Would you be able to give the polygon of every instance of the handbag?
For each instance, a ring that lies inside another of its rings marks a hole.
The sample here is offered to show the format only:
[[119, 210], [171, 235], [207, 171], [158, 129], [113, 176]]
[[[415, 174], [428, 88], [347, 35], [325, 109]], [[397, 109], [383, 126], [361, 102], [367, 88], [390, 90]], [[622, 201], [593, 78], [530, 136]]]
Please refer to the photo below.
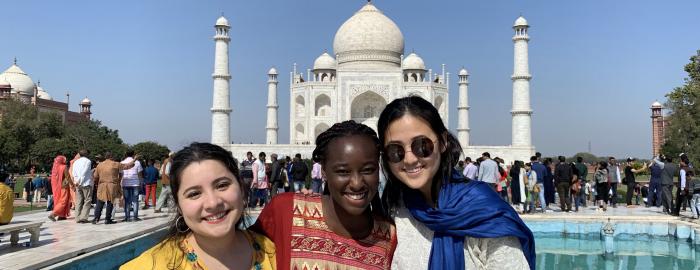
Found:
[[538, 193], [540, 192], [540, 188], [538, 184], [535, 184], [533, 188], [533, 192]]

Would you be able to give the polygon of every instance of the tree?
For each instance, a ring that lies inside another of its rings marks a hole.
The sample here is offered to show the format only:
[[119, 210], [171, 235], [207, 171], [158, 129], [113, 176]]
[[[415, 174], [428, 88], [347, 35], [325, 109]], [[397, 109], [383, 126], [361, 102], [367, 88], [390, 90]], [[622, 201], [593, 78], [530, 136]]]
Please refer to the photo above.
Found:
[[669, 112], [667, 117], [668, 125], [665, 129], [665, 142], [662, 148], [662, 153], [668, 155], [677, 156], [681, 153], [687, 153], [692, 162], [696, 163], [700, 157], [700, 49], [696, 54], [690, 58], [690, 62], [685, 66], [684, 70], [688, 73], [688, 77], [684, 79], [685, 82], [683, 86], [677, 87], [671, 92], [666, 95], [667, 100], [665, 105]]
[[145, 160], [151, 160], [149, 159], [159, 160], [165, 158], [168, 154], [170, 150], [166, 146], [158, 144], [157, 142], [149, 141], [145, 141], [147, 142], [142, 142], [134, 145], [130, 148], [138, 154]]

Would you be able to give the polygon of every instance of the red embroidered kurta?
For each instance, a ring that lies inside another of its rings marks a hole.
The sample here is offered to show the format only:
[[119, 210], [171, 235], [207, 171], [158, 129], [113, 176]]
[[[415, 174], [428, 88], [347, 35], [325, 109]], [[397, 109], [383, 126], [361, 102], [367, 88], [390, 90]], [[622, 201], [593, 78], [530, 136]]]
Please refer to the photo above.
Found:
[[284, 193], [274, 197], [261, 213], [252, 229], [267, 236], [275, 243], [278, 269], [285, 270], [312, 270], [389, 269], [396, 244], [396, 233], [389, 222], [375, 218], [373, 229], [368, 237], [357, 240], [337, 235], [328, 228], [324, 218], [321, 203], [321, 196], [308, 195], [289, 193]]

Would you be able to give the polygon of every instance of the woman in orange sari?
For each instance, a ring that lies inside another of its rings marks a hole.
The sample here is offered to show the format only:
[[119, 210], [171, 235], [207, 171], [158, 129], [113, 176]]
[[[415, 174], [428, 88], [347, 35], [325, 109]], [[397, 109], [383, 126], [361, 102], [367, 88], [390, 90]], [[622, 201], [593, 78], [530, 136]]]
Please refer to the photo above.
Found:
[[58, 155], [54, 160], [51, 175], [51, 182], [54, 199], [54, 205], [53, 212], [47, 217], [53, 221], [60, 220], [64, 220], [70, 215], [71, 199], [71, 193], [70, 191], [72, 182], [68, 173], [66, 162], [66, 157], [62, 155]]

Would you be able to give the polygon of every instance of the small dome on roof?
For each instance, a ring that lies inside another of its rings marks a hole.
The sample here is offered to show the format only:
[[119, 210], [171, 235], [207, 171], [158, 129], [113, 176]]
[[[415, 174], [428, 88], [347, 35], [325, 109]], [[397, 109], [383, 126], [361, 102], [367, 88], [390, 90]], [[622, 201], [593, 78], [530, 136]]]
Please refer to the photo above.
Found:
[[215, 25], [218, 26], [229, 26], [228, 20], [223, 16], [222, 16], [218, 18]]
[[15, 64], [14, 64], [2, 73], [0, 73], [0, 80], [9, 83], [12, 87], [11, 93], [15, 93], [27, 96], [34, 96], [34, 83], [30, 77], [20, 68]]
[[330, 55], [326, 52], [325, 52], [319, 56], [314, 62], [313, 68], [314, 70], [327, 69], [336, 69], [336, 60]]
[[83, 99], [80, 103], [82, 105], [91, 105], [91, 102], [87, 97]]
[[469, 75], [467, 70], [464, 68], [463, 68], [459, 71], [459, 75], [463, 76], [467, 76]]
[[277, 70], [273, 67], [268, 71], [268, 75], [276, 75], [278, 74]]
[[659, 108], [663, 107], [661, 103], [657, 101], [654, 101], [656, 102], [652, 103], [651, 107], [654, 108]]
[[41, 99], [49, 100], [53, 100], [50, 94], [46, 91], [40, 86], [37, 86], [37, 97]]
[[403, 69], [408, 70], [424, 70], [426, 69], [425, 64], [421, 57], [414, 53], [410, 53], [403, 61]]
[[514, 27], [521, 26], [528, 26], [527, 20], [522, 16], [519, 16], [516, 20], [514, 24]]

